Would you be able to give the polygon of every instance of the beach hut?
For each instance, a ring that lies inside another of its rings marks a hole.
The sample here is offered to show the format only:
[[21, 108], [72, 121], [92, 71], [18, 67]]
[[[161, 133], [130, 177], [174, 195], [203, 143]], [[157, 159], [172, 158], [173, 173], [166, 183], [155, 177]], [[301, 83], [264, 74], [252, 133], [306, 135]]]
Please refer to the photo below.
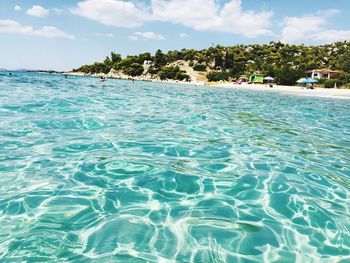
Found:
[[251, 83], [262, 84], [264, 81], [264, 76], [262, 74], [256, 73], [254, 73], [250, 76], [249, 81]]
[[333, 70], [325, 69], [315, 69], [307, 71], [308, 74], [310, 74], [311, 78], [316, 79], [324, 79], [339, 78], [342, 74], [342, 72]]

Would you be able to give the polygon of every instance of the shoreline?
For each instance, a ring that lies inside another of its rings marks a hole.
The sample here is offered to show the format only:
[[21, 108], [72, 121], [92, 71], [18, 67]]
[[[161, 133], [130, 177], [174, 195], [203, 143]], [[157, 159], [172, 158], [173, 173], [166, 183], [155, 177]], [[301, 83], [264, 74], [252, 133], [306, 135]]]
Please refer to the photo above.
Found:
[[213, 87], [241, 90], [259, 91], [264, 92], [274, 92], [286, 95], [289, 95], [305, 97], [331, 98], [340, 99], [350, 99], [350, 89], [327, 89], [323, 88], [305, 89], [299, 86], [291, 86], [275, 85], [271, 88], [264, 84], [252, 84], [240, 85], [232, 83], [220, 83], [222, 84], [213, 85]]
[[275, 85], [271, 88], [265, 84], [238, 84], [226, 82], [227, 83], [217, 83], [208, 85], [207, 83], [199, 81], [194, 81], [186, 82], [188, 81], [165, 80], [161, 80], [158, 78], [154, 78], [149, 75], [145, 75], [141, 77], [132, 77], [127, 75], [121, 74], [87, 74], [79, 72], [67, 72], [62, 75], [75, 76], [100, 77], [104, 77], [112, 79], [129, 80], [151, 82], [157, 83], [180, 84], [193, 85], [198, 86], [209, 87], [215, 89], [223, 88], [228, 89], [232, 89], [246, 91], [275, 92], [286, 95], [290, 95], [304, 97], [330, 98], [339, 99], [350, 99], [350, 89], [329, 89], [321, 88], [309, 89], [305, 89], [299, 86], [291, 86]]

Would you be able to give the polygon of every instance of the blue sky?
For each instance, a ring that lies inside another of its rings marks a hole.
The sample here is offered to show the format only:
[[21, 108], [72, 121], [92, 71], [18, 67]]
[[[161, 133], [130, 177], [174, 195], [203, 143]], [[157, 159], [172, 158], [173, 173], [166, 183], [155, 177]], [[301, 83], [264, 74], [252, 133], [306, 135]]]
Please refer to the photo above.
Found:
[[287, 43], [303, 43], [312, 45], [328, 43], [335, 41], [350, 40], [350, 18], [348, 14], [350, 7], [350, 0], [306, 0], [301, 1], [293, 0], [171, 0], [62, 0], [58, 1], [46, 0], [0, 0], [0, 67], [11, 69], [22, 68], [68, 70], [84, 64], [103, 60], [112, 50], [124, 55], [145, 52], [153, 52], [159, 48], [165, 51], [172, 49], [191, 48], [199, 49], [208, 47], [214, 44], [227, 45], [261, 43], [280, 40]]

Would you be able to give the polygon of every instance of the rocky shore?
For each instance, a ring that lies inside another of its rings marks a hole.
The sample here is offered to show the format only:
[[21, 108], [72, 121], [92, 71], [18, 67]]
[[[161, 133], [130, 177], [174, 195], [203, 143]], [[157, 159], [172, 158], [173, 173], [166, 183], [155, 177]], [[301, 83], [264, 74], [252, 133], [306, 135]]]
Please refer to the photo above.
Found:
[[194, 76], [191, 76], [191, 81], [168, 80], [162, 80], [158, 77], [150, 74], [146, 74], [139, 76], [132, 76], [125, 74], [121, 71], [118, 71], [112, 68], [108, 74], [102, 73], [88, 74], [81, 72], [65, 72], [64, 75], [77, 76], [90, 76], [94, 77], [105, 78], [129, 80], [144, 81], [153, 82], [174, 83], [190, 84], [199, 85], [205, 85], [208, 83], [205, 81], [200, 81], [194, 78]]

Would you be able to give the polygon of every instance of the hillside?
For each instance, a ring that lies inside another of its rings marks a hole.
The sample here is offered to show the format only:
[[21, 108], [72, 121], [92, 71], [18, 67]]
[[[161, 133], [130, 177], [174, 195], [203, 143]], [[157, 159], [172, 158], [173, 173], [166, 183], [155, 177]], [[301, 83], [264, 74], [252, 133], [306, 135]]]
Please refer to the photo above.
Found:
[[187, 49], [168, 51], [166, 54], [159, 50], [153, 55], [149, 53], [145, 53], [138, 55], [128, 56], [122, 59], [120, 55], [113, 52], [102, 62], [96, 62], [90, 65], [85, 65], [73, 70], [73, 72], [91, 75], [98, 74], [113, 74], [119, 76], [141, 77], [147, 79], [169, 79], [183, 81], [211, 81], [236, 79], [243, 75], [248, 75], [254, 72], [257, 72], [274, 77], [279, 84], [288, 85], [293, 85], [297, 79], [305, 76], [307, 70], [314, 69], [325, 68], [344, 72], [340, 81], [344, 82], [348, 82], [350, 71], [350, 42], [340, 42], [319, 46], [292, 45], [284, 44], [280, 42], [271, 42], [269, 44], [259, 45], [216, 46], [201, 50]]

